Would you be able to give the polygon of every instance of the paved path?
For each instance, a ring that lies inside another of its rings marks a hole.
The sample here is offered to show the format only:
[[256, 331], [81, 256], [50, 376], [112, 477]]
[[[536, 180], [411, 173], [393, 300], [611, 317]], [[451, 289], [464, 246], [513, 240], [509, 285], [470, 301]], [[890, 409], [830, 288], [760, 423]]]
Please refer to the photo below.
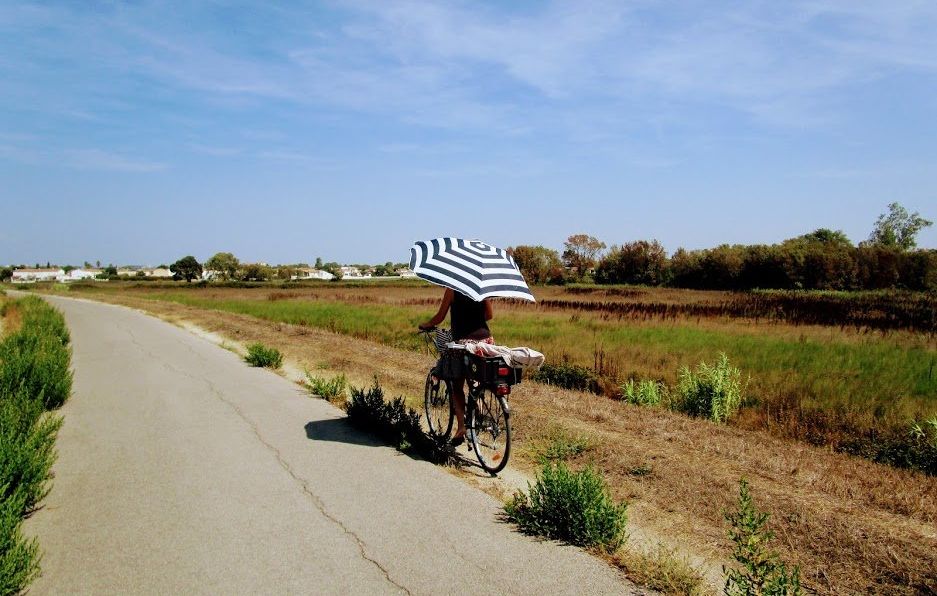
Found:
[[406, 456], [350, 429], [339, 411], [270, 371], [249, 368], [234, 354], [167, 323], [122, 307], [54, 297], [48, 299], [64, 312], [74, 340], [75, 393], [62, 411], [66, 422], [59, 435], [55, 482], [44, 508], [29, 520], [25, 531], [38, 536], [44, 552], [43, 574], [30, 593], [189, 593], [444, 594], [597, 594], [633, 592], [614, 570], [577, 549], [530, 539], [498, 521], [499, 503], [430, 464]]

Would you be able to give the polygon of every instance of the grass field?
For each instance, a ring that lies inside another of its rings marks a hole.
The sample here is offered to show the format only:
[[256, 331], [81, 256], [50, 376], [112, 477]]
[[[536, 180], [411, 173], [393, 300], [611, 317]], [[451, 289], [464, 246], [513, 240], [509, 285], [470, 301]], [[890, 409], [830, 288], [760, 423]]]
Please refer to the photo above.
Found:
[[[804, 293], [801, 307], [794, 307], [792, 293], [740, 293], [575, 286], [536, 288], [539, 304], [497, 301], [492, 328], [499, 343], [534, 347], [547, 355], [549, 363], [567, 362], [592, 369], [604, 394], [617, 398], [619, 385], [629, 379], [651, 379], [674, 385], [679, 367], [714, 361], [722, 352], [741, 370], [746, 381], [744, 408], [733, 424], [821, 444], [827, 444], [880, 461], [935, 471], [934, 455], [908, 443], [910, 422], [937, 416], [937, 334], [909, 329], [882, 329], [879, 322], [865, 327], [856, 322], [864, 318], [890, 321], [923, 320], [921, 305], [933, 304], [933, 297], [896, 294], [868, 293]], [[92, 291], [119, 292], [154, 300], [257, 317], [272, 321], [319, 328], [406, 349], [420, 349], [421, 341], [413, 331], [435, 311], [441, 291], [421, 283], [357, 283], [278, 288], [267, 286], [241, 288], [140, 284], [96, 284]], [[817, 319], [817, 301], [840, 305], [830, 308], [830, 325], [803, 322]], [[869, 305], [879, 305], [862, 315], [855, 314]], [[778, 316], [777, 300], [786, 305]], [[90, 288], [70, 285], [72, 292]]]
[[[525, 381], [511, 394], [515, 451], [508, 469], [534, 474], [540, 452], [560, 453], [576, 469], [592, 464], [606, 476], [616, 499], [629, 501], [629, 531], [652, 550], [658, 540], [716, 574], [715, 587], [731, 550], [723, 514], [737, 501], [740, 477], [748, 479], [759, 508], [771, 512], [770, 528], [777, 533], [775, 545], [785, 560], [801, 566], [808, 591], [826, 594], [863, 593], [898, 594], [932, 593], [937, 587], [937, 500], [937, 477], [889, 467], [747, 428], [745, 417], [725, 426], [657, 408], [638, 407], [605, 396], [565, 390]], [[187, 326], [190, 322], [227, 340], [247, 344], [258, 342], [280, 349], [289, 365], [327, 380], [343, 373], [355, 386], [366, 386], [377, 375], [389, 398], [404, 395], [416, 406], [432, 356], [408, 348], [418, 345], [406, 326], [429, 317], [440, 294], [435, 288], [349, 287], [335, 283], [303, 288], [187, 288], [183, 285], [142, 289], [101, 283], [87, 296], [142, 309]], [[908, 350], [921, 341], [920, 334], [901, 332], [880, 333], [724, 317], [712, 318], [679, 317], [663, 319], [622, 319], [620, 326], [673, 326], [732, 335], [764, 333], [778, 340], [836, 342], [852, 347], [877, 342]], [[508, 318], [539, 315], [582, 325], [592, 315], [555, 309], [498, 303], [493, 329], [503, 339]], [[364, 326], [371, 341], [353, 337], [343, 325], [355, 319], [345, 307], [375, 308], [384, 315]], [[276, 318], [307, 309], [309, 301], [334, 309], [318, 321], [308, 313], [289, 325]], [[677, 303], [712, 299], [707, 292], [700, 296], [677, 294], [659, 297]], [[378, 342], [385, 318], [405, 327]], [[240, 314], [233, 309], [256, 308], [257, 315]], [[535, 290], [540, 298], [564, 289]], [[585, 349], [583, 362], [592, 367], [591, 349]], [[194, 307], [182, 303], [189, 299], [206, 300]], [[69, 293], [82, 294], [81, 286], [70, 286]], [[329, 326], [345, 330], [344, 335], [328, 331]]]

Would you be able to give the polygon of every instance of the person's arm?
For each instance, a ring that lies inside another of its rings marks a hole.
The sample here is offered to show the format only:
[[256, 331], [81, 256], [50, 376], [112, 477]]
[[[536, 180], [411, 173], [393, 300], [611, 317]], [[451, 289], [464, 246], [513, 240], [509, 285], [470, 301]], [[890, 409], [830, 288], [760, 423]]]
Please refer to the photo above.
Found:
[[492, 302], [488, 299], [484, 299], [485, 313], [485, 320], [490, 321], [493, 317], [493, 313]]
[[444, 320], [447, 314], [453, 299], [453, 290], [447, 288], [445, 292], [440, 306], [438, 311], [434, 317], [425, 323], [418, 326], [423, 329], [434, 327], [436, 326]]

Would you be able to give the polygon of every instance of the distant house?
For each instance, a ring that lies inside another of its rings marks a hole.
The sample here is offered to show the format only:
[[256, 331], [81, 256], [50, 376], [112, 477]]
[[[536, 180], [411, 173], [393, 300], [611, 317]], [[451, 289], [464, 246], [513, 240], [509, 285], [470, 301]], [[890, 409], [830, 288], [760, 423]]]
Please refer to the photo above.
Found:
[[103, 273], [103, 269], [93, 268], [77, 268], [70, 271], [63, 280], [68, 282], [73, 281], [78, 281], [94, 279], [99, 275]]
[[144, 270], [147, 277], [158, 278], [173, 278], [173, 273], [167, 268], [156, 268], [152, 269], [148, 269]]
[[217, 279], [223, 279], [223, 272], [215, 270], [204, 269], [200, 278], [206, 281], [213, 281]]
[[372, 276], [370, 272], [364, 272], [357, 267], [348, 266], [344, 266], [340, 268], [343, 279], [349, 279], [347, 278], [358, 279], [371, 278]]
[[65, 281], [66, 277], [65, 270], [58, 268], [24, 268], [14, 270], [11, 279], [12, 283], [29, 283], [55, 281]]
[[406, 267], [404, 268], [400, 268], [395, 271], [396, 275], [402, 278], [416, 278], [417, 276], [413, 271]]
[[295, 274], [291, 276], [291, 280], [307, 280], [311, 279], [326, 280], [330, 280], [334, 278], [334, 275], [326, 271], [312, 268], [300, 268], [295, 270]]
[[125, 267], [117, 270], [117, 275], [120, 277], [133, 277], [137, 276], [138, 272], [142, 271], [138, 268]]

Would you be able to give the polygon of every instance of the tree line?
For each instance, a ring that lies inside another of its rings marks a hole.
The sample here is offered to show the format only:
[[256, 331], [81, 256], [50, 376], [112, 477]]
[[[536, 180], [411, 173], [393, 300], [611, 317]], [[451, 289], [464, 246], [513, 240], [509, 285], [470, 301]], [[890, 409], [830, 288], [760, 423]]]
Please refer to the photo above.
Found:
[[518, 246], [508, 249], [529, 283], [560, 284], [571, 282], [592, 282], [602, 284], [629, 284], [701, 289], [737, 290], [762, 289], [864, 290], [896, 288], [915, 290], [937, 290], [937, 249], [916, 249], [916, 234], [933, 223], [893, 202], [878, 220], [868, 240], [854, 245], [842, 231], [820, 229], [777, 244], [763, 245], [723, 245], [713, 248], [698, 250], [679, 249], [670, 256], [657, 240], [639, 240], [609, 247], [597, 238], [584, 234], [571, 235], [565, 243], [563, 253], [541, 246]]

